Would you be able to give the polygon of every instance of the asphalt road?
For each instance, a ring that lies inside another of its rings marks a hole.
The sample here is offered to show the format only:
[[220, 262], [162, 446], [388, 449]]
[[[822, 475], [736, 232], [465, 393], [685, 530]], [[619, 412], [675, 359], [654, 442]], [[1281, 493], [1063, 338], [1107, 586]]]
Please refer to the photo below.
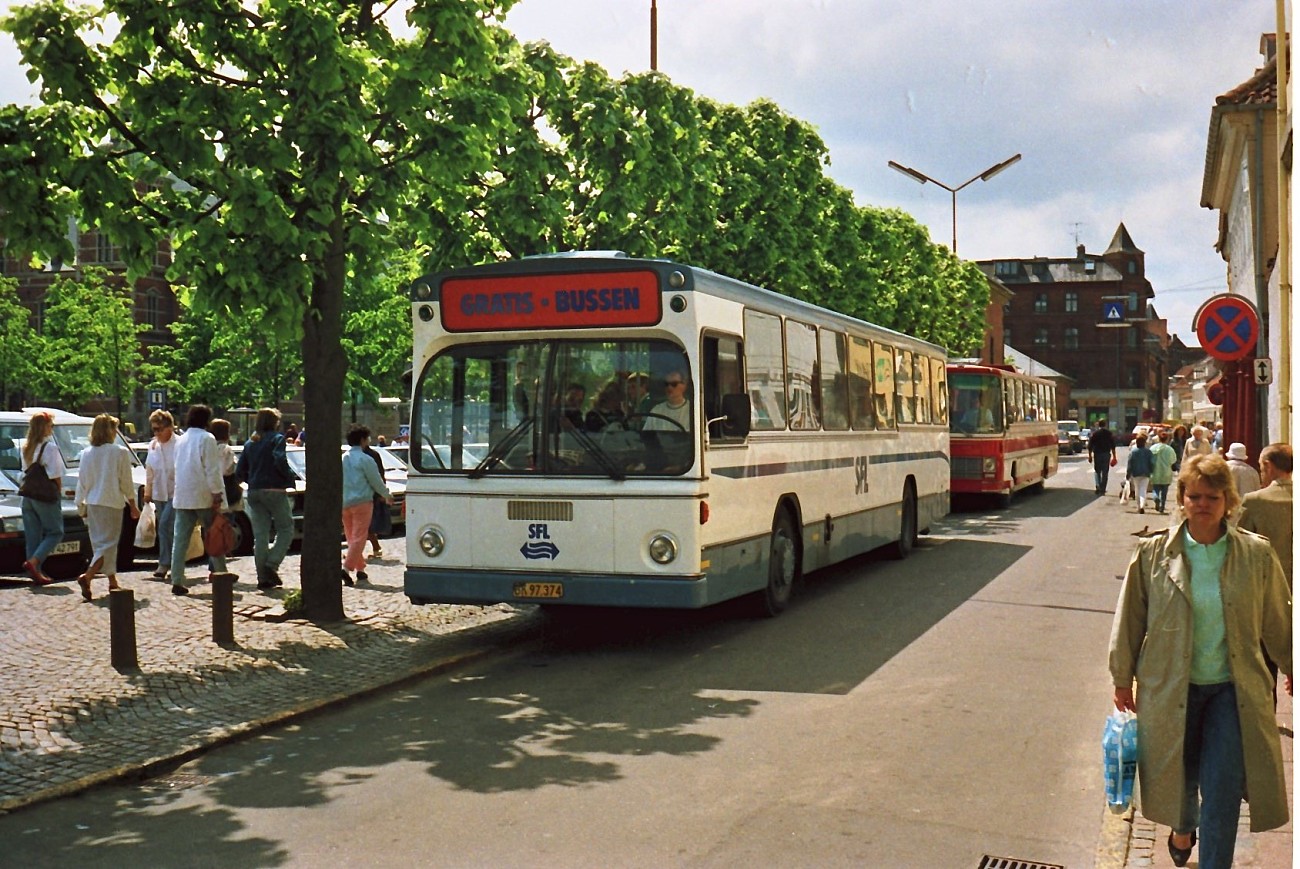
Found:
[[951, 514], [905, 563], [870, 556], [812, 576], [784, 616], [754, 621], [733, 605], [696, 613], [600, 614], [586, 621], [550, 621], [530, 642], [498, 657], [214, 751], [182, 768], [172, 779], [106, 788], [0, 819], [0, 835], [9, 865], [186, 866], [812, 866], [975, 867], [987, 856], [1077, 867], [1093, 865], [1104, 810], [1098, 771], [1098, 740], [1110, 697], [1104, 654], [1115, 600], [1137, 529], [1161, 519], [1092, 495], [1092, 475], [1081, 458], [1067, 458], [1044, 494], [1019, 497], [1009, 510], [980, 505]]

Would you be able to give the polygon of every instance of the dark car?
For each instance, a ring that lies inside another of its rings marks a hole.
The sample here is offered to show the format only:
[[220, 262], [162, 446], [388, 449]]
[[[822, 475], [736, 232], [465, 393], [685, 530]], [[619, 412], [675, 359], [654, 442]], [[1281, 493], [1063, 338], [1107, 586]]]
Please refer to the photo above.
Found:
[[[21, 474], [21, 459], [12, 438], [0, 437], [0, 573], [24, 575], [23, 564], [26, 558], [21, 502], [18, 492]], [[70, 578], [83, 572], [89, 563], [91, 548], [87, 527], [69, 497], [62, 501], [64, 521], [64, 538], [44, 563], [43, 568], [51, 577]]]

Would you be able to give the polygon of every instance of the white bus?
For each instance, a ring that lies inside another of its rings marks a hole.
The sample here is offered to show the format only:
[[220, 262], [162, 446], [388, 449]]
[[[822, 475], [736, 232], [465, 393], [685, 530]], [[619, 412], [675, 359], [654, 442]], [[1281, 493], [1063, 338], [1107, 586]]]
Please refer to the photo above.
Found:
[[695, 267], [608, 252], [537, 257], [426, 276], [412, 284], [414, 352], [405, 592], [414, 604], [521, 602], [562, 605], [698, 608], [749, 593], [767, 614], [781, 612], [802, 574], [887, 544], [905, 558], [922, 530], [948, 513], [950, 468], [945, 355], [943, 348]]

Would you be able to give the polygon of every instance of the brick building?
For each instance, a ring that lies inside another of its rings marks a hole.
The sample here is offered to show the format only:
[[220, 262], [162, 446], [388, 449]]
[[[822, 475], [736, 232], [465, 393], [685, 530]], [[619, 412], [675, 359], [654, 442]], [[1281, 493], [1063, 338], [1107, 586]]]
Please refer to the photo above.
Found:
[[1004, 343], [1014, 345], [1074, 381], [1065, 414], [1088, 426], [1103, 418], [1121, 432], [1131, 431], [1136, 423], [1166, 418], [1169, 338], [1166, 321], [1158, 317], [1153, 305], [1154, 291], [1145, 275], [1144, 255], [1121, 222], [1105, 252], [1092, 255], [1080, 244], [1074, 257], [985, 260], [977, 263], [986, 275], [1001, 282], [1014, 294], [1003, 311]]
[[[69, 227], [69, 238], [76, 252], [76, 261], [71, 263], [55, 262], [34, 268], [30, 257], [0, 245], [0, 276], [16, 279], [19, 299], [32, 311], [33, 324], [39, 332], [43, 321], [46, 291], [58, 276], [74, 276], [85, 266], [100, 266], [117, 280], [125, 282], [126, 266], [117, 247], [103, 234], [93, 231], [81, 231], [74, 225]], [[134, 282], [134, 320], [148, 328], [140, 335], [146, 355], [150, 347], [171, 343], [174, 337], [168, 327], [180, 316], [178, 302], [164, 274], [171, 263], [170, 246], [164, 241], [156, 252], [152, 272]], [[122, 418], [140, 427], [149, 413], [146, 395], [141, 391], [133, 396], [123, 396]], [[43, 402], [44, 396], [17, 393], [0, 398], [8, 409], [18, 409], [27, 404]], [[107, 399], [75, 410], [117, 412]]]

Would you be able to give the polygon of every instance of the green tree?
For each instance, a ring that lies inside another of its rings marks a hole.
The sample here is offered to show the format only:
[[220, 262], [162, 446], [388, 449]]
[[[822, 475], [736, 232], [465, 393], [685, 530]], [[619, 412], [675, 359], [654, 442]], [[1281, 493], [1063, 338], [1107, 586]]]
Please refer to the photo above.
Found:
[[31, 312], [22, 303], [17, 292], [17, 283], [14, 279], [0, 277], [0, 403], [7, 407], [10, 393], [27, 393], [36, 378], [36, 364], [42, 357], [41, 340], [31, 325]]
[[210, 309], [197, 310], [182, 304], [181, 317], [171, 325], [176, 344], [155, 347], [150, 355], [159, 372], [149, 385], [168, 388], [170, 398], [177, 403], [205, 403], [219, 408], [246, 405], [275, 407], [297, 395], [302, 383], [300, 345], [291, 339], [264, 330], [265, 311], [252, 307], [233, 317]]
[[408, 288], [421, 273], [427, 250], [414, 245], [404, 250], [395, 252], [380, 270], [372, 274], [353, 274], [347, 287], [348, 303], [343, 326], [343, 345], [349, 361], [346, 387], [355, 413], [357, 404], [364, 401], [373, 402], [381, 397], [404, 394], [406, 389], [401, 376], [412, 363], [413, 338]]
[[76, 276], [59, 275], [46, 292], [41, 354], [35, 376], [35, 390], [66, 407], [74, 407], [98, 396], [113, 396], [120, 414], [124, 396], [130, 396], [139, 384], [144, 367], [139, 335], [147, 328], [134, 321], [132, 292], [118, 279], [110, 279], [106, 271], [96, 268], [87, 268]]
[[[517, 44], [496, 22], [513, 0], [273, 0], [168, 4], [145, 0], [107, 0], [102, 7], [74, 6], [60, 0], [13, 8], [2, 25], [14, 38], [44, 106], [0, 109], [0, 233], [32, 251], [70, 253], [54, 230], [71, 214], [115, 239], [138, 274], [163, 236], [172, 239], [175, 258], [168, 276], [195, 309], [237, 313], [261, 309], [265, 333], [301, 341], [307, 426], [322, 444], [338, 440], [346, 362], [341, 340], [348, 266], [363, 271], [382, 261], [392, 241], [389, 226], [402, 225], [417, 233], [452, 222], [438, 212], [462, 192], [468, 178], [488, 170], [490, 149], [513, 110], [525, 101]], [[341, 525], [341, 468], [333, 449], [308, 452], [310, 488], [302, 564], [305, 609], [317, 621], [343, 618], [337, 543]]]

